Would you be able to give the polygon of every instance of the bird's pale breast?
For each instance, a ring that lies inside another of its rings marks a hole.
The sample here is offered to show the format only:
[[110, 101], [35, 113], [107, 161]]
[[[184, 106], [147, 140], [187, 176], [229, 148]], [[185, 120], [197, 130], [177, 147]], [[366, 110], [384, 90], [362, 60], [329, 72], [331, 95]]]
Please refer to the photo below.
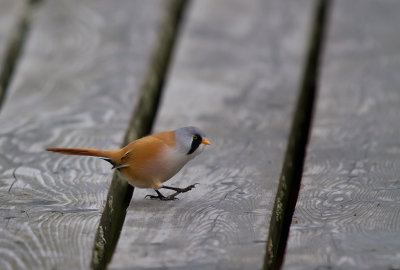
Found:
[[121, 168], [121, 172], [127, 177], [129, 182], [134, 186], [141, 188], [155, 188], [175, 175], [191, 158], [175, 149], [169, 142], [168, 144], [158, 137], [149, 136], [136, 141], [131, 147], [131, 149], [126, 150], [129, 154], [124, 161], [129, 166]]

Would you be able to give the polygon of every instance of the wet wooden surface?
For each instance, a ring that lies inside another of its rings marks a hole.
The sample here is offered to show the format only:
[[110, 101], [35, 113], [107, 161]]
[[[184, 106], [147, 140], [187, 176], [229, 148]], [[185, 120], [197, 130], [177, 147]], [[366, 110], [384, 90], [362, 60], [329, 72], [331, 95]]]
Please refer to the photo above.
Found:
[[283, 269], [400, 269], [399, 251], [400, 247], [399, 183], [400, 153], [399, 141], [400, 127], [400, 76], [400, 29], [394, 26], [400, 24], [400, 2], [395, 0], [376, 1], [370, 0], [342, 0], [333, 2], [330, 27], [320, 85], [320, 94], [299, 198], [292, 223], [285, 263]]
[[122, 141], [136, 101], [139, 95], [138, 90], [147, 67], [156, 33], [162, 1], [141, 1], [119, 0], [117, 6], [114, 1], [100, 0], [45, 0], [34, 10], [30, 34], [0, 115], [0, 269], [88, 269], [91, 256], [94, 237], [111, 177], [110, 165], [95, 158], [84, 158], [58, 155], [44, 151], [45, 147], [64, 146], [88, 147], [109, 149], [119, 147]]
[[110, 269], [260, 269], [263, 263], [268, 226], [278, 180], [300, 76], [311, 10], [311, 1], [263, 1], [259, 0], [243, 1], [201, 1], [192, 1], [181, 35], [176, 54], [155, 127], [155, 131], [166, 130], [188, 125], [196, 125], [206, 132], [212, 144], [203, 154], [191, 162], [175, 177], [169, 181], [169, 185], [182, 187], [198, 182], [198, 186], [193, 190], [179, 196], [179, 201], [163, 202], [144, 199], [145, 195], [154, 191], [136, 189], [133, 198]]

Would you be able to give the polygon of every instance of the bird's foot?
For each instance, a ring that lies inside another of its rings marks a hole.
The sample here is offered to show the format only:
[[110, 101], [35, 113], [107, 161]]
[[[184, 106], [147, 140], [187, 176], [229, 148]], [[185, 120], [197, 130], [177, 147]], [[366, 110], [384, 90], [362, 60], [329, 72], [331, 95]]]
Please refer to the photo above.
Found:
[[168, 196], [160, 195], [160, 194], [156, 196], [155, 195], [151, 195], [149, 194], [145, 196], [145, 198], [156, 199], [158, 199], [164, 201], [174, 200], [178, 200], [179, 199], [175, 197], [180, 193], [177, 192], [173, 194]]
[[194, 188], [198, 183], [196, 183], [183, 188], [178, 188], [166, 186], [162, 186], [162, 188], [173, 190], [176, 192], [168, 196], [164, 196], [162, 193], [157, 190], [154, 190], [157, 192], [157, 196], [153, 195], [146, 195], [145, 198], [156, 199], [158, 199], [164, 201], [175, 200], [179, 200], [176, 197], [178, 194], [187, 192]]

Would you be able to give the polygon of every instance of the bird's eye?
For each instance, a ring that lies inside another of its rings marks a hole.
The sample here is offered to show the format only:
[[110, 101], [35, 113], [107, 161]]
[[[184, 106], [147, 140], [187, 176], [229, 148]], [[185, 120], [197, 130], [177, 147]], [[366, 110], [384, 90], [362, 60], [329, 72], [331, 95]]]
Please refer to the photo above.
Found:
[[193, 135], [193, 140], [197, 140], [198, 138], [198, 136], [197, 135]]

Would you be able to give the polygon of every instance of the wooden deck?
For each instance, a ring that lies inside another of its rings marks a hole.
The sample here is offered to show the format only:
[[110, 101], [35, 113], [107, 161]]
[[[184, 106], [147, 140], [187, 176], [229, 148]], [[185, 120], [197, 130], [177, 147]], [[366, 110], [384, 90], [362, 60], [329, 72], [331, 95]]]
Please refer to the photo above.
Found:
[[[245, 0], [35, 0], [0, 0], [0, 189], [0, 269], [336, 269], [400, 269], [399, 153], [400, 115], [400, 2], [396, 0]], [[169, 182], [176, 187], [199, 183], [194, 190], [179, 196], [180, 200], [167, 202], [145, 199], [151, 190], [133, 189], [103, 161], [93, 158], [55, 155], [44, 151], [48, 146], [83, 147], [113, 149], [147, 133], [173, 129], [189, 125], [200, 126], [213, 144]], [[307, 112], [314, 112], [313, 122]], [[326, 7], [327, 14], [317, 12]]]

